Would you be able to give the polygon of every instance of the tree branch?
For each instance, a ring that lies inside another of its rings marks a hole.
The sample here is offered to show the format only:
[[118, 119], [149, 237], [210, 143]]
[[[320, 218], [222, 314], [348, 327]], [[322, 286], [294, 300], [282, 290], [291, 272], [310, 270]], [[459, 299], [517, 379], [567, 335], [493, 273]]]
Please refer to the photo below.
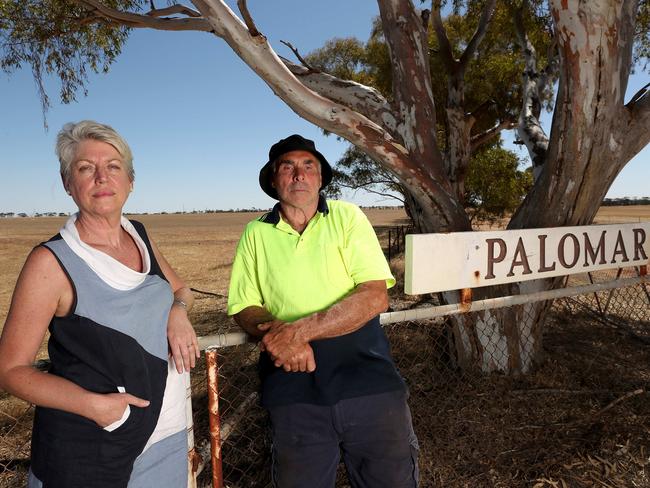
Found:
[[636, 93], [624, 108], [629, 118], [624, 130], [624, 140], [623, 145], [624, 149], [623, 156], [624, 160], [627, 161], [632, 158], [648, 144], [650, 143], [650, 130], [647, 129], [650, 127], [650, 83], [649, 83]]
[[499, 135], [501, 131], [515, 128], [516, 124], [511, 120], [503, 120], [491, 128], [481, 133], [472, 136], [471, 141], [471, 152], [474, 153], [478, 148]]
[[629, 392], [612, 401], [603, 408], [593, 414], [592, 414], [591, 418], [594, 418], [600, 416], [604, 413], [612, 408], [618, 404], [634, 396], [637, 396], [646, 393], [644, 389], [640, 388]]
[[425, 30], [428, 32], [431, 11], [427, 9], [423, 9], [421, 12], [421, 16], [422, 24]]
[[432, 177], [443, 183], [447, 180], [440, 151], [437, 144], [436, 116], [431, 83], [427, 30], [422, 26], [422, 21], [411, 1], [393, 0], [378, 0], [383, 32], [390, 52], [395, 113], [399, 114], [400, 119], [396, 129], [413, 160], [431, 162], [427, 165]]
[[547, 156], [549, 140], [539, 120], [541, 110], [540, 91], [539, 82], [540, 78], [537, 68], [537, 58], [536, 51], [529, 39], [525, 30], [523, 18], [523, 10], [529, 5], [525, 0], [519, 9], [515, 9], [514, 18], [515, 29], [522, 49], [526, 67], [523, 75], [522, 106], [519, 117], [517, 132], [518, 136], [526, 144], [533, 166], [533, 177], [536, 181], [541, 174]]
[[471, 119], [470, 122], [473, 127], [476, 120], [480, 118], [482, 114], [486, 113], [489, 109], [497, 105], [497, 102], [491, 98], [486, 100], [468, 114], [468, 118]]
[[[362, 187], [374, 185], [383, 185], [387, 187], [400, 185], [398, 181], [391, 179], [375, 179], [366, 182], [348, 183], [341, 182], [341, 185], [351, 188]], [[343, 173], [351, 181], [356, 181], [353, 175]]]
[[177, 4], [165, 8], [159, 9], [152, 8], [146, 15], [153, 17], [162, 17], [164, 16], [182, 14], [191, 17], [197, 18], [201, 17], [201, 14], [195, 10], [183, 5]]
[[434, 0], [432, 6], [432, 16], [431, 14], [433, 28], [437, 38], [439, 46], [439, 53], [442, 59], [451, 74], [455, 71], [457, 64], [457, 60], [454, 58], [453, 53], [441, 16], [441, 5], [440, 0]]
[[488, 25], [495, 9], [496, 0], [488, 0], [484, 6], [476, 30], [462, 54], [460, 59], [455, 59], [441, 16], [441, 0], [433, 0], [432, 5], [434, 30], [440, 46], [440, 52], [442, 60], [449, 72], [447, 87], [448, 96], [446, 109], [447, 137], [445, 159], [445, 169], [458, 199], [463, 200], [465, 192], [465, 180], [471, 158], [471, 141], [470, 136], [472, 127], [476, 119], [472, 115], [468, 116], [465, 104], [465, 82], [464, 78], [467, 67], [477, 50], [486, 33]]
[[395, 195], [382, 192], [372, 189], [371, 185], [375, 183], [368, 183], [356, 185], [351, 185], [339, 182], [339, 186], [350, 189], [355, 190], [362, 190], [370, 193], [389, 198], [392, 198], [399, 201], [403, 204], [405, 204], [405, 200]]
[[633, 96], [627, 105], [630, 106], [634, 104], [639, 100], [650, 95], [650, 83], [648, 83], [638, 91]]
[[487, 1], [483, 8], [476, 30], [473, 35], [459, 60], [455, 59], [441, 16], [441, 4], [440, 0], [434, 0], [432, 7], [432, 22], [440, 48], [440, 53], [444, 62], [451, 73], [463, 73], [466, 69], [469, 62], [475, 54], [486, 33], [490, 21], [494, 12], [496, 4], [496, 0], [491, 0]]
[[554, 77], [557, 73], [559, 58], [557, 39], [554, 38], [552, 43], [549, 45], [547, 55], [547, 65], [541, 72], [537, 86], [537, 94], [541, 101], [543, 97], [546, 89], [551, 87]]
[[251, 36], [260, 36], [261, 34], [257, 28], [251, 15], [248, 9], [246, 0], [238, 0], [237, 3], [242, 16]]
[[99, 16], [116, 24], [122, 25], [133, 28], [150, 28], [159, 30], [174, 31], [198, 31], [211, 32], [212, 28], [210, 24], [206, 19], [197, 17], [187, 18], [158, 18], [153, 16], [121, 11], [107, 6], [98, 0], [73, 0], [77, 3], [89, 9]]
[[358, 112], [393, 134], [396, 128], [395, 118], [391, 111], [391, 106], [381, 94], [373, 88], [351, 81], [338, 78], [326, 73], [314, 71], [307, 67], [297, 65], [288, 60], [281, 58], [284, 63], [293, 74], [298, 77], [303, 84], [320, 95]]
[[479, 45], [483, 39], [487, 30], [488, 25], [494, 12], [496, 4], [496, 0], [490, 0], [486, 2], [482, 11], [478, 26], [459, 61], [460, 69], [464, 71], [472, 57], [473, 57]]
[[286, 46], [293, 52], [296, 57], [302, 64], [305, 67], [311, 72], [312, 72], [316, 73], [321, 71], [317, 69], [312, 67], [301, 55], [297, 49], [290, 42], [281, 40], [279, 41]]
[[508, 228], [584, 225], [592, 221], [606, 192], [620, 171], [639, 148], [648, 141], [650, 121], [648, 110], [636, 105], [633, 110], [624, 105], [625, 90], [632, 64], [635, 20], [637, 16], [637, 2], [619, 2], [614, 9], [612, 4], [597, 2], [568, 2], [561, 0], [548, 0], [559, 57], [559, 78], [551, 131], [543, 171], [524, 202], [512, 217]]

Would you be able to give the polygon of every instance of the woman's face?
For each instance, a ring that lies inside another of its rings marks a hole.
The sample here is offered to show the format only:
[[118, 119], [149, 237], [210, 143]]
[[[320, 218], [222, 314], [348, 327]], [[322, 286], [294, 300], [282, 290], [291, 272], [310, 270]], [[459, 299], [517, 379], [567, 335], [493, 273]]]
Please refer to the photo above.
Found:
[[80, 212], [100, 216], [121, 215], [122, 209], [132, 188], [132, 183], [129, 178], [127, 169], [118, 151], [111, 145], [101, 141], [90, 139], [85, 139], [79, 143], [75, 154], [66, 188], [79, 208]]

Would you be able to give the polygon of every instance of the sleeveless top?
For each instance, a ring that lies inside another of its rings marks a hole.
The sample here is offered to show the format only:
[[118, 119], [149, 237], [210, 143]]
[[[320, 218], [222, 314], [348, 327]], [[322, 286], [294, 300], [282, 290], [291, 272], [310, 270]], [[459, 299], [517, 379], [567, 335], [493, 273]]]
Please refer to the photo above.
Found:
[[[172, 385], [168, 385], [168, 361], [167, 322], [173, 299], [172, 291], [156, 260], [142, 223], [122, 221], [137, 232], [133, 239], [140, 245], [145, 244], [149, 259], [142, 258], [149, 269], [139, 284], [129, 289], [119, 289], [109, 285], [73, 250], [60, 233], [41, 245], [52, 251], [73, 286], [74, 299], [71, 311], [66, 317], [54, 317], [49, 326], [50, 335], [48, 350], [51, 363], [49, 373], [65, 378], [90, 391], [99, 393], [126, 392], [150, 401], [150, 405], [145, 408], [130, 406], [119, 421], [103, 429], [90, 419], [57, 409], [36, 407], [32, 437], [32, 472], [45, 488], [74, 488], [78, 487], [115, 488], [127, 486], [135, 460], [152, 442], [185, 428], [184, 405], [186, 375], [169, 375]], [[163, 403], [163, 397], [171, 393], [180, 399], [180, 409], [176, 405], [178, 398]], [[160, 418], [162, 409], [172, 416], [171, 423]], [[154, 430], [162, 431], [152, 437]]]

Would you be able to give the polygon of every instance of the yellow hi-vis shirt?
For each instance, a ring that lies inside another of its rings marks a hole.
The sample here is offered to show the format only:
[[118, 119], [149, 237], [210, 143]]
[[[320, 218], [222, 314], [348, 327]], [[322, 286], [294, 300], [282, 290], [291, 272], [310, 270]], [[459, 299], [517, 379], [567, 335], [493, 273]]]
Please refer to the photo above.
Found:
[[388, 288], [394, 286], [395, 282], [373, 229], [365, 214], [355, 204], [339, 201], [325, 201], [321, 198], [318, 211], [301, 235], [280, 217], [279, 204], [269, 213], [247, 224], [237, 248], [233, 264], [228, 299], [228, 315], [233, 315], [250, 306], [265, 307], [275, 318], [289, 322], [326, 309], [343, 298], [359, 284], [375, 280], [385, 280]]

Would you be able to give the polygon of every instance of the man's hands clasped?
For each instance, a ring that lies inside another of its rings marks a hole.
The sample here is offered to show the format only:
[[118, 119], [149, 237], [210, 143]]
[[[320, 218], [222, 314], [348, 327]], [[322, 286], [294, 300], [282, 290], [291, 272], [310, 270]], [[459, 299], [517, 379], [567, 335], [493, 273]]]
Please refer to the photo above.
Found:
[[278, 320], [268, 321], [257, 326], [258, 330], [265, 333], [261, 340], [260, 345], [261, 349], [266, 351], [274, 362], [276, 367], [281, 367], [288, 372], [312, 372], [316, 369], [316, 365], [312, 348], [308, 341], [302, 336], [300, 327], [298, 321], [293, 323], [288, 323]]

